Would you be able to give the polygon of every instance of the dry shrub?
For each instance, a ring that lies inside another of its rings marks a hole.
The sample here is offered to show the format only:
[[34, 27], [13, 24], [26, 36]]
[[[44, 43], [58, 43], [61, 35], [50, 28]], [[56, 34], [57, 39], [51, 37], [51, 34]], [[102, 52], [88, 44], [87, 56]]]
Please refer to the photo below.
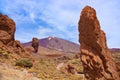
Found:
[[29, 68], [33, 66], [33, 64], [31, 60], [27, 58], [22, 58], [16, 61], [16, 66], [24, 67], [28, 67]]

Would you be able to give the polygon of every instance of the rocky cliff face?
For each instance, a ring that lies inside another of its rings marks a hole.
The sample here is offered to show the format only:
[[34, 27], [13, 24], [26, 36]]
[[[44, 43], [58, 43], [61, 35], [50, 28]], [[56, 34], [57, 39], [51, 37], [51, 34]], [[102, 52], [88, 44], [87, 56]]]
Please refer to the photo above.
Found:
[[14, 35], [16, 27], [15, 26], [15, 22], [7, 16], [5, 15], [0, 14], [0, 40], [3, 44], [8, 45], [13, 45], [14, 39]]
[[81, 53], [80, 53], [82, 64], [83, 62], [84, 71], [86, 80], [120, 80], [118, 74], [116, 70], [116, 66], [114, 62], [111, 54], [107, 46], [106, 41], [105, 33], [100, 29], [100, 25], [98, 20], [96, 16], [96, 11], [92, 8], [90, 6], [86, 6], [85, 9], [84, 7], [81, 13], [80, 19], [78, 23], [79, 31], [79, 41], [81, 45], [80, 44], [80, 49]]
[[19, 41], [15, 40], [15, 38], [14, 37], [16, 28], [15, 23], [13, 20], [6, 15], [4, 15], [0, 14], [0, 49], [1, 49], [8, 52], [13, 53], [22, 53], [22, 51], [24, 51], [22, 46]]

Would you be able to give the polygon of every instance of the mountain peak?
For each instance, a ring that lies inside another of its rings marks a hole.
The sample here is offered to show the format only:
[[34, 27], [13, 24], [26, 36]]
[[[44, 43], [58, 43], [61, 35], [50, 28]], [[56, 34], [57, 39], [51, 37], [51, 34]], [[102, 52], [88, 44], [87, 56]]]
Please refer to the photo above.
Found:
[[[39, 39], [39, 45], [46, 48], [53, 50], [62, 51], [62, 52], [75, 53], [79, 51], [79, 45], [73, 42], [68, 41], [63, 39], [52, 36], [49, 36], [49, 37], [41, 39]], [[26, 43], [22, 44], [25, 46], [30, 46], [31, 45], [31, 41]]]
[[48, 40], [54, 39], [56, 37], [52, 36], [50, 36], [49, 35]]

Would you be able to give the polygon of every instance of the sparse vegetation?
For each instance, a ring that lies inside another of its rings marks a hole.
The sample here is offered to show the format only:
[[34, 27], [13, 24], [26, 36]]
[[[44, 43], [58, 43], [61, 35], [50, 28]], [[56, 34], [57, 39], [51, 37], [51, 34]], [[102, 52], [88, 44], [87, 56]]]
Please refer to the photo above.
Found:
[[24, 67], [28, 67], [29, 68], [33, 66], [33, 64], [31, 60], [27, 58], [22, 58], [16, 61], [16, 66]]
[[120, 66], [119, 68], [120, 64], [120, 52], [112, 52], [112, 54], [115, 59], [116, 64], [118, 69], [118, 73], [120, 77]]
[[9, 57], [9, 53], [0, 49], [0, 57], [7, 58]]
[[[63, 63], [63, 60], [59, 61], [61, 60], [47, 59], [43, 58], [45, 59], [40, 59], [39, 63], [33, 66], [33, 67], [28, 70], [29, 72], [34, 74], [37, 75], [35, 76], [44, 80], [82, 80], [83, 76], [78, 75], [69, 73], [63, 73], [63, 72], [56, 69], [57, 64], [61, 63], [62, 61]], [[75, 66], [77, 71], [82, 71], [82, 65], [77, 63], [80, 63], [80, 60], [76, 59], [69, 59], [71, 60], [67, 60], [65, 61], [64, 59], [65, 64], [67, 64], [71, 63]]]

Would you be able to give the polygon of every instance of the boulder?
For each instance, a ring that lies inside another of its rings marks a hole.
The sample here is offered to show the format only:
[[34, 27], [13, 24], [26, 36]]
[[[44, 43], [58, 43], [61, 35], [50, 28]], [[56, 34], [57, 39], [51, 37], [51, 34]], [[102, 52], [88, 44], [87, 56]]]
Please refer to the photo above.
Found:
[[100, 29], [100, 25], [96, 15], [96, 13], [95, 9], [94, 9], [89, 6], [85, 6], [87, 7], [83, 8], [82, 13], [81, 11], [80, 19], [78, 23], [79, 33], [79, 41], [81, 45], [80, 46], [80, 55], [82, 63], [83, 63], [84, 71], [85, 76], [86, 80], [120, 80], [118, 75], [115, 63], [113, 58], [107, 46], [106, 41], [105, 33]]
[[58, 64], [56, 68], [58, 69], [56, 70], [60, 70], [63, 74], [64, 73], [77, 74], [77, 72], [73, 64], [69, 63], [70, 64], [61, 63], [59, 64]]
[[76, 74], [77, 72], [75, 68], [72, 64], [68, 64], [67, 67], [67, 72], [72, 74]]

